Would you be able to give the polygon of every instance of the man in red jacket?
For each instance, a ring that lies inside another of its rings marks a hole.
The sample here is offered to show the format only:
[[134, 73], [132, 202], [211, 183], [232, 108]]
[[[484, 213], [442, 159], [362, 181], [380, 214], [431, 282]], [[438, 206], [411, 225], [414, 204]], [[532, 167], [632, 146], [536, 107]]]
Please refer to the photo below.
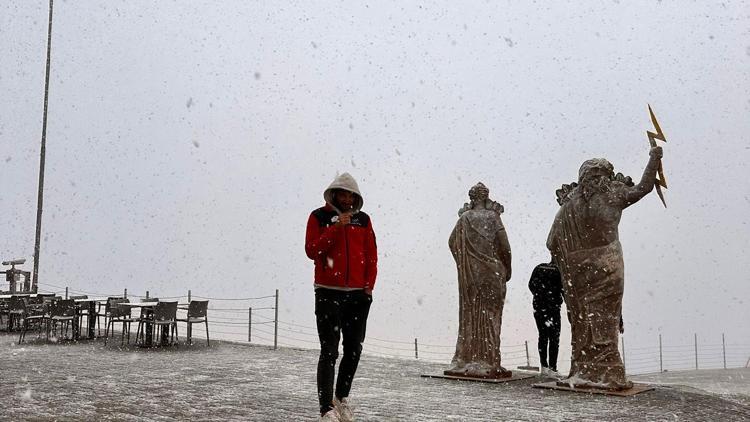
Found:
[[[314, 210], [308, 219], [305, 246], [306, 254], [315, 263], [315, 310], [317, 327], [321, 348], [317, 371], [317, 384], [321, 416], [321, 420], [334, 421], [347, 421], [353, 418], [352, 412], [347, 400], [361, 354], [377, 271], [377, 252], [375, 236], [369, 216], [360, 210], [364, 202], [356, 182], [347, 172], [337, 176], [324, 192], [325, 206]], [[335, 366], [338, 355], [338, 344], [343, 334], [343, 356], [339, 368], [334, 397], [334, 386]]]

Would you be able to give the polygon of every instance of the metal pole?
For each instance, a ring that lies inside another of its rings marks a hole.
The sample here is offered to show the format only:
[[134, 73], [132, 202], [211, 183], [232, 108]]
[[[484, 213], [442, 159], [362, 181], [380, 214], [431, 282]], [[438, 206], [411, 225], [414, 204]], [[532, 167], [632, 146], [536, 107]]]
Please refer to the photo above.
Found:
[[697, 337], [697, 333], [694, 333], [694, 337], [695, 355], [695, 369], [698, 370], [698, 354]]
[[723, 365], [724, 369], [727, 369], [726, 362], [726, 352], [725, 339], [725, 335], [726, 334], [722, 333], [722, 341], [723, 359]]
[[251, 342], [251, 335], [252, 317], [252, 309], [250, 306], [248, 309], [248, 342]]
[[274, 349], [277, 349], [278, 329], [278, 309], [279, 295], [279, 291], [280, 290], [276, 289], [275, 294], [275, 306], [274, 311], [275, 309], [274, 326]]
[[525, 341], [525, 347], [527, 363], [526, 367], [530, 367], [530, 359], [528, 347], [528, 341]]
[[127, 298], [127, 288], [124, 288], [124, 296], [122, 297]]
[[51, 53], [51, 41], [53, 8], [53, 0], [49, 0], [49, 7], [48, 31], [47, 44], [47, 52], [45, 76], [45, 85], [43, 114], [42, 131], [40, 153], [40, 161], [38, 185], [37, 212], [34, 252], [34, 259], [32, 288], [33, 292], [37, 292], [38, 288], [38, 273], [40, 249], [43, 202], [44, 171], [45, 167], [47, 120], [48, 108], [49, 86]]
[[415, 360], [416, 359], [418, 359], [418, 341], [416, 337], [414, 340]]
[[663, 355], [662, 340], [662, 336], [663, 335], [659, 334], [659, 348], [660, 368], [660, 372], [663, 372]]
[[191, 291], [189, 288], [188, 292], [188, 296], [187, 294], [188, 300], [188, 302], [191, 302]]
[[149, 299], [149, 291], [146, 291], [146, 293], [145, 298], [148, 299]]
[[65, 290], [65, 298], [67, 301], [68, 297], [68, 287], [66, 287]]

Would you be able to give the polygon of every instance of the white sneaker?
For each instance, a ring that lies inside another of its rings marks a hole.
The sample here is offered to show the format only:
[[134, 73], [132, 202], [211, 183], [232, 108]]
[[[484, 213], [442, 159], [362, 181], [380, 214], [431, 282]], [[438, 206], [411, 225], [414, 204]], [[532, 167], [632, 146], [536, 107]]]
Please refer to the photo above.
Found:
[[335, 408], [330, 410], [320, 417], [319, 421], [322, 422], [339, 422], [343, 421], [339, 418], [339, 414]]
[[349, 404], [348, 399], [344, 398], [340, 401], [336, 398], [334, 398], [333, 404], [338, 413], [340, 422], [353, 422], [354, 420], [353, 410]]
[[541, 370], [541, 374], [544, 376], [557, 379], [561, 379], [562, 375], [556, 371], [555, 371], [550, 368], [546, 368], [542, 367]]

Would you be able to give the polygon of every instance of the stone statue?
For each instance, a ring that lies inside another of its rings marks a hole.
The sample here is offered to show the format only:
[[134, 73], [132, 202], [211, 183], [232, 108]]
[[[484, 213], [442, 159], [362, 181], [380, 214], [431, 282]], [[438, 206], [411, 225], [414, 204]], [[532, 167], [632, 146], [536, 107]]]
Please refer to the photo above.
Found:
[[501, 219], [503, 205], [489, 199], [489, 190], [481, 182], [469, 190], [470, 203], [464, 205], [458, 213], [459, 219], [450, 235], [449, 246], [457, 266], [459, 290], [459, 332], [451, 369], [444, 371], [445, 375], [481, 378], [503, 378], [511, 376], [511, 372], [501, 366], [500, 341], [502, 314], [506, 292], [506, 282], [511, 278], [511, 252], [506, 232]]
[[614, 175], [613, 165], [605, 159], [593, 159], [585, 161], [580, 168], [578, 183], [564, 186], [556, 193], [561, 206], [555, 218], [547, 241], [547, 245], [559, 267], [563, 278], [563, 290], [572, 332], [572, 360], [569, 378], [561, 383], [576, 386], [620, 390], [631, 388], [633, 384], [626, 379], [624, 368], [618, 348], [618, 334], [624, 287], [624, 265], [618, 230], [622, 210], [640, 200], [654, 188], [657, 170], [663, 153], [661, 147], [652, 147], [650, 153], [650, 158], [639, 183], [635, 186], [631, 179], [620, 174]]

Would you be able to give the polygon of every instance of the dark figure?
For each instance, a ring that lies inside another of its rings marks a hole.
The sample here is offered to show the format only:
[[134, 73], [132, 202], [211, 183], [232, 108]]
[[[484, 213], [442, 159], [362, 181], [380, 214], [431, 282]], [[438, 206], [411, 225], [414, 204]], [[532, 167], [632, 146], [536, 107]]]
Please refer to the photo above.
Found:
[[534, 316], [538, 331], [538, 348], [542, 370], [548, 369], [557, 372], [557, 361], [559, 346], [559, 340], [561, 325], [560, 308], [563, 301], [561, 275], [556, 265], [552, 261], [548, 263], [542, 263], [535, 267], [529, 280], [529, 288], [533, 295], [533, 302]]
[[[347, 400], [361, 354], [377, 271], [377, 252], [375, 236], [369, 216], [360, 210], [364, 202], [356, 182], [348, 172], [336, 177], [324, 193], [325, 206], [313, 211], [308, 219], [305, 246], [307, 256], [315, 262], [315, 313], [321, 350], [317, 370], [317, 384], [321, 421], [352, 421], [353, 415]], [[340, 364], [334, 392], [335, 365], [338, 355], [338, 345], [343, 334], [343, 357]]]

